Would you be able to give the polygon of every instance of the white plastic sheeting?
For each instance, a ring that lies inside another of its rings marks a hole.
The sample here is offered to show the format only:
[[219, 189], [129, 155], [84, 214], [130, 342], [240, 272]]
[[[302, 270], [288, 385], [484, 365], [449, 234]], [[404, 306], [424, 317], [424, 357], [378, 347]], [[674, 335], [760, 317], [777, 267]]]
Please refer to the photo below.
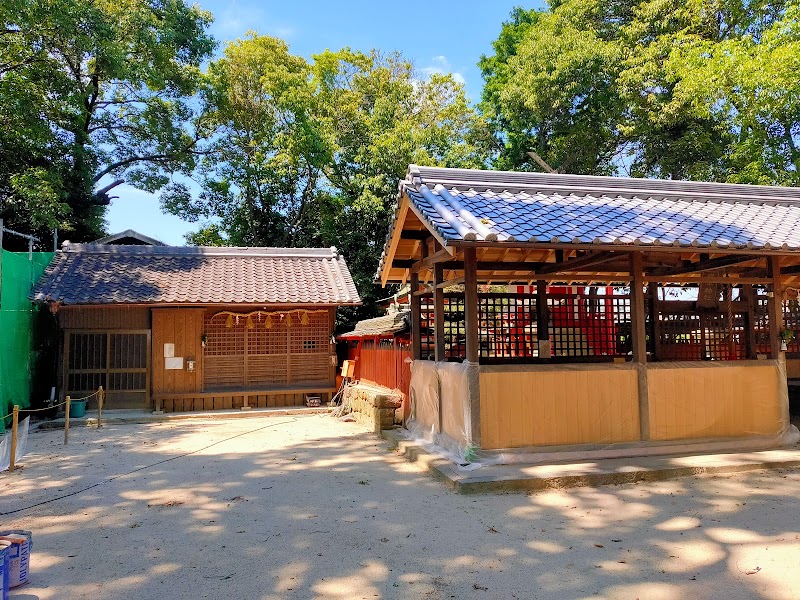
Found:
[[471, 367], [470, 362], [454, 363], [423, 361], [412, 362], [410, 392], [412, 405], [411, 416], [407, 426], [414, 437], [441, 447], [462, 460], [472, 455], [473, 450], [471, 408], [470, 396], [472, 391], [477, 391], [478, 381], [478, 370]]
[[[27, 417], [18, 424], [18, 434], [16, 451], [15, 456], [15, 462], [18, 464], [26, 453], [26, 450], [30, 417]], [[0, 440], [0, 472], [7, 470], [10, 465], [11, 439], [11, 431], [9, 428]]]

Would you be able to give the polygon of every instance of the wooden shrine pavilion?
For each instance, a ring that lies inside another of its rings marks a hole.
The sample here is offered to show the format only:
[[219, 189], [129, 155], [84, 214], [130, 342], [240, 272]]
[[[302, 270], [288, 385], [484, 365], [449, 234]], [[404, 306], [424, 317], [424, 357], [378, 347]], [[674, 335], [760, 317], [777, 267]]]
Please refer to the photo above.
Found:
[[345, 261], [335, 248], [232, 248], [143, 245], [67, 244], [56, 256], [32, 292], [32, 301], [48, 305], [56, 317], [63, 336], [58, 385], [59, 397], [85, 395], [104, 386], [109, 408], [134, 408], [178, 411], [301, 405], [308, 394], [330, 397], [335, 390], [336, 355], [333, 337], [336, 307], [361, 303]]
[[800, 189], [758, 186], [606, 177], [411, 167], [399, 187], [397, 210], [377, 275], [382, 283], [411, 283], [412, 356], [411, 393], [416, 423], [447, 443], [486, 450], [604, 448], [614, 445], [654, 446], [686, 442], [752, 439], [777, 443], [790, 429], [786, 378], [800, 373], [800, 349], [795, 334], [800, 329], [795, 288], [800, 278]]

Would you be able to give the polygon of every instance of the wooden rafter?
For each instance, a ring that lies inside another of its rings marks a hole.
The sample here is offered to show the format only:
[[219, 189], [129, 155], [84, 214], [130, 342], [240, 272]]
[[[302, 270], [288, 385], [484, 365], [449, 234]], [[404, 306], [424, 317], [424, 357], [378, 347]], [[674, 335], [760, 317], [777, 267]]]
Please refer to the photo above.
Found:
[[672, 268], [659, 269], [652, 272], [653, 275], [661, 275], [665, 276], [676, 275], [680, 275], [720, 269], [759, 259], [759, 257], [754, 255], [730, 255], [712, 259], [706, 258], [696, 262], [683, 261], [682, 264]]

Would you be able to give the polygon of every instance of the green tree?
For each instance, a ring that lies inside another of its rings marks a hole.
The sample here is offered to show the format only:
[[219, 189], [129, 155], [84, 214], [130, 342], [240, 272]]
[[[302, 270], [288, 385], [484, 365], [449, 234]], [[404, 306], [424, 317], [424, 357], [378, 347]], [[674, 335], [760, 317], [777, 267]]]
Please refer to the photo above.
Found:
[[[315, 55], [310, 62], [291, 54], [283, 40], [252, 34], [227, 46], [222, 57], [210, 65], [205, 113], [219, 128], [210, 153], [204, 156], [197, 172], [201, 192], [195, 194], [188, 188], [177, 189], [163, 203], [168, 212], [204, 223], [189, 241], [237, 245], [336, 246], [344, 253], [361, 294], [368, 303], [380, 293], [372, 281], [388, 230], [397, 193], [397, 181], [404, 176], [409, 163], [456, 166], [478, 166], [486, 163], [481, 150], [487, 131], [466, 98], [462, 87], [449, 76], [417, 77], [411, 64], [397, 54], [363, 53], [347, 49]], [[367, 305], [361, 314], [375, 309]]]
[[163, 188], [174, 173], [192, 171], [199, 143], [207, 133], [191, 100], [202, 79], [200, 65], [211, 53], [215, 44], [206, 31], [212, 16], [179, 0], [7, 0], [0, 5], [0, 130], [0, 214], [12, 228], [35, 233], [49, 241], [49, 229], [57, 227], [74, 240], [89, 240], [102, 233], [104, 212], [112, 189], [124, 181], [150, 192]]
[[480, 59], [486, 84], [481, 107], [493, 125], [500, 150], [495, 164], [504, 168], [540, 169], [527, 152], [534, 151], [554, 166], [573, 172], [602, 174], [620, 172], [637, 176], [746, 181], [788, 181], [785, 174], [797, 171], [791, 148], [797, 140], [797, 124], [789, 115], [796, 83], [791, 74], [796, 67], [796, 8], [787, 13], [785, 2], [682, 0], [611, 1], [607, 0], [553, 0], [545, 11], [516, 9], [494, 44], [494, 55]]

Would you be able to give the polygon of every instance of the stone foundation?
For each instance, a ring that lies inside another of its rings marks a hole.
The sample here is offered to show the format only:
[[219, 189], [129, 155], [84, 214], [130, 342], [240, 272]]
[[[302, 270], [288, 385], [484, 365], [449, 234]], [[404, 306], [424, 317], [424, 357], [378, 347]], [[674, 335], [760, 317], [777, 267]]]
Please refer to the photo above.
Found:
[[402, 400], [398, 394], [386, 388], [359, 383], [350, 385], [344, 391], [344, 405], [348, 406], [358, 421], [370, 428], [377, 433], [385, 429], [391, 429], [395, 423], [395, 411], [402, 407]]

